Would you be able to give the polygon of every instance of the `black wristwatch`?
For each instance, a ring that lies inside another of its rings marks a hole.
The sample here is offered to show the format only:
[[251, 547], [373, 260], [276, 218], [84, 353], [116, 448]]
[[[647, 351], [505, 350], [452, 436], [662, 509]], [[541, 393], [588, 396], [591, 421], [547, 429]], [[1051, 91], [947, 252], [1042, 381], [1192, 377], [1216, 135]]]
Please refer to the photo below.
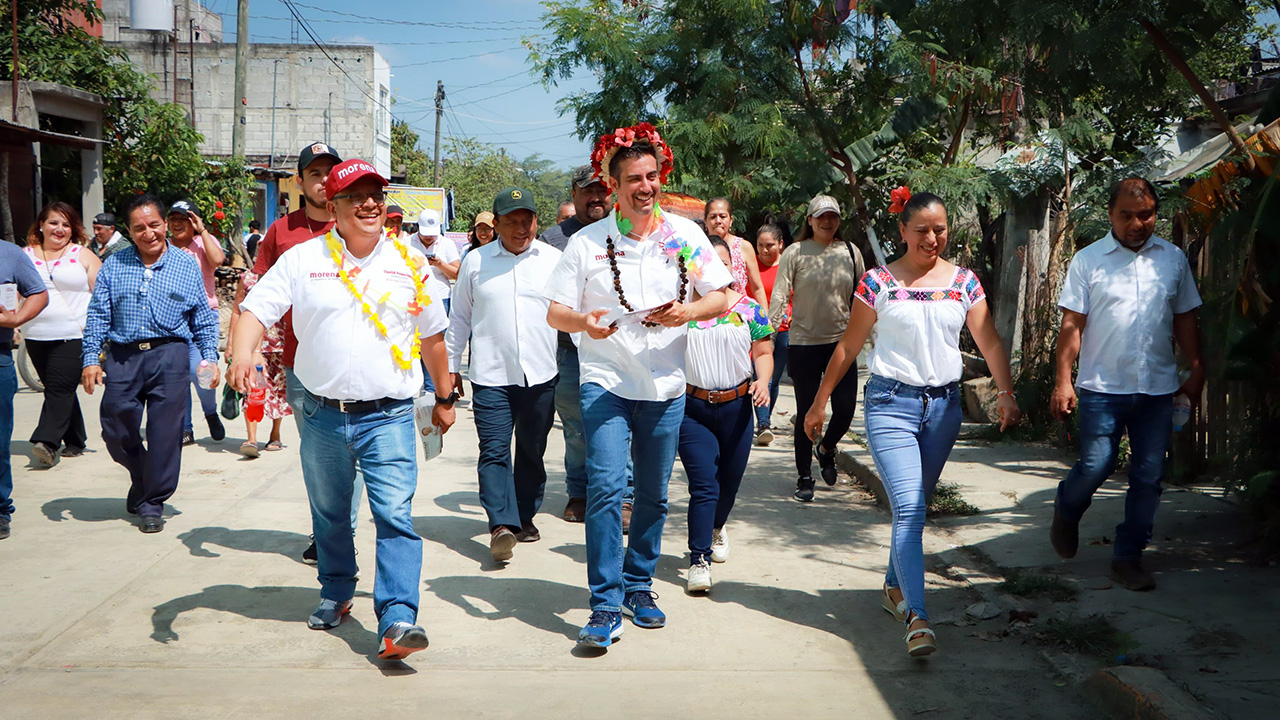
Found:
[[459, 391], [455, 390], [446, 397], [442, 397], [437, 394], [435, 398], [436, 403], [448, 407], [452, 407], [460, 398]]

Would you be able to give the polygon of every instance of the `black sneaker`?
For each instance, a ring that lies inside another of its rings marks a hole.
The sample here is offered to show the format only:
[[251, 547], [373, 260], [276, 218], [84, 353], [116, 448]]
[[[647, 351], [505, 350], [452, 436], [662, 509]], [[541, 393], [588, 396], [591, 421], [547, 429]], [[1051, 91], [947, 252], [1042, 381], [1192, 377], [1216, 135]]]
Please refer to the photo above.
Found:
[[305, 564], [312, 565], [317, 565], [318, 561], [317, 548], [314, 539], [314, 535], [308, 537], [311, 541], [308, 547], [302, 552], [302, 559]]
[[835, 486], [837, 479], [837, 472], [835, 464], [835, 451], [825, 454], [821, 450], [820, 443], [815, 443], [814, 448], [814, 455], [818, 461], [821, 475], [825, 483], [829, 486]]
[[182, 446], [190, 446], [196, 444], [193, 431], [185, 431], [182, 436]]
[[85, 451], [85, 447], [64, 446], [61, 455], [64, 458], [70, 458], [79, 457], [83, 455]]
[[1079, 538], [1078, 531], [1078, 522], [1072, 522], [1063, 517], [1055, 507], [1050, 533], [1051, 544], [1057, 555], [1062, 558], [1067, 559], [1073, 558], [1077, 554]]
[[4, 539], [10, 537], [10, 519], [6, 517], [0, 517], [0, 539]]
[[210, 433], [211, 438], [215, 441], [222, 441], [225, 437], [225, 429], [217, 413], [206, 414], [206, 419]]
[[141, 516], [139, 524], [139, 528], [142, 533], [149, 534], [159, 533], [164, 529], [164, 521], [162, 517], [158, 516]]
[[797, 489], [793, 495], [796, 500], [805, 503], [813, 502], [815, 482], [811, 476], [801, 476], [797, 482]]

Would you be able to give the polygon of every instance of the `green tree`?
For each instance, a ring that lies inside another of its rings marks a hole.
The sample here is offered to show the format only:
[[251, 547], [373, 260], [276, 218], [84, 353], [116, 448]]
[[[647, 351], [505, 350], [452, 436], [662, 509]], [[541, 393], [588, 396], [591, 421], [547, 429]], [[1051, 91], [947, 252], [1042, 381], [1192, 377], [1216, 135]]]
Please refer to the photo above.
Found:
[[544, 228], [553, 223], [559, 203], [569, 198], [568, 173], [554, 168], [552, 163], [535, 155], [520, 161], [506, 153], [504, 149], [470, 138], [448, 138], [443, 147], [441, 185], [453, 190], [455, 206], [461, 228], [468, 228], [477, 213], [492, 210], [493, 199], [500, 190], [512, 186], [522, 187], [534, 193], [540, 228]]
[[419, 135], [411, 129], [407, 122], [398, 119], [393, 121], [391, 131], [391, 165], [394, 172], [398, 172], [403, 167], [407, 184], [420, 187], [429, 186], [431, 181], [432, 159], [428, 154], [419, 148]]

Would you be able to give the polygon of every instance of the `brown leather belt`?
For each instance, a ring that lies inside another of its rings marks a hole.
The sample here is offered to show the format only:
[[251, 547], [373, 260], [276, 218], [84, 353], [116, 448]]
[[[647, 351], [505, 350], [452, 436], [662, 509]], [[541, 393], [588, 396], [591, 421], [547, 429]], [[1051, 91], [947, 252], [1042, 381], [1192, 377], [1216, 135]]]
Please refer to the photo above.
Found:
[[745, 380], [740, 385], [733, 389], [727, 390], [709, 390], [686, 384], [686, 394], [714, 404], [726, 403], [737, 399], [749, 393], [750, 382]]

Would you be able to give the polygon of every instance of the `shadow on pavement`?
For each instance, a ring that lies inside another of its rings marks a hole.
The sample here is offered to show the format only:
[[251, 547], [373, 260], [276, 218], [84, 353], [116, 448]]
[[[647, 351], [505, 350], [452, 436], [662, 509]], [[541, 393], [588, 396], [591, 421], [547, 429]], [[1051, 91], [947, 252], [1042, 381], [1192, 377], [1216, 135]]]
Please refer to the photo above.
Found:
[[462, 515], [475, 515], [481, 517], [487, 517], [480, 503], [477, 491], [473, 490], [457, 491], [438, 496], [434, 500], [434, 504], [447, 511]]
[[[152, 616], [153, 632], [150, 637], [158, 643], [167, 644], [180, 638], [174, 627], [175, 620], [183, 613], [203, 608], [236, 614], [253, 620], [270, 620], [292, 624], [307, 631], [305, 623], [319, 599], [318, 589], [286, 586], [249, 587], [237, 585], [215, 585], [206, 587], [202, 591], [170, 600], [155, 607]], [[357, 619], [348, 616], [339, 627], [328, 632], [346, 642], [353, 653], [369, 657], [372, 662], [376, 655], [378, 639], [377, 634], [366, 629]], [[368, 592], [357, 592], [356, 597], [371, 597]]]
[[205, 548], [206, 544], [221, 546], [228, 549], [249, 552], [277, 554], [304, 565], [301, 555], [310, 542], [307, 535], [285, 531], [250, 529], [233, 530], [223, 527], [199, 527], [178, 535], [178, 539], [187, 547], [192, 555], [198, 557], [220, 557], [220, 555]]
[[480, 542], [474, 539], [477, 536], [489, 537], [488, 519], [475, 519], [448, 515], [414, 518], [414, 527], [423, 540], [436, 543], [451, 550], [475, 562], [482, 572], [490, 572], [502, 569], [507, 564], [493, 560], [487, 542]]
[[[587, 594], [585, 588], [536, 579], [459, 576], [448, 576], [429, 580], [424, 583], [427, 589], [438, 597], [464, 610], [472, 617], [491, 620], [514, 618], [531, 627], [576, 641], [579, 627], [562, 619], [558, 614], [583, 608]], [[496, 609], [492, 611], [482, 609], [468, 599], [480, 600]]]
[[[98, 522], [118, 520], [133, 524], [134, 516], [125, 511], [125, 498], [97, 498], [71, 497], [57, 499], [46, 502], [42, 507], [42, 512], [48, 520], [55, 522], [71, 519], [82, 522]], [[170, 518], [181, 514], [181, 511], [165, 503], [162, 514], [164, 518]]]

